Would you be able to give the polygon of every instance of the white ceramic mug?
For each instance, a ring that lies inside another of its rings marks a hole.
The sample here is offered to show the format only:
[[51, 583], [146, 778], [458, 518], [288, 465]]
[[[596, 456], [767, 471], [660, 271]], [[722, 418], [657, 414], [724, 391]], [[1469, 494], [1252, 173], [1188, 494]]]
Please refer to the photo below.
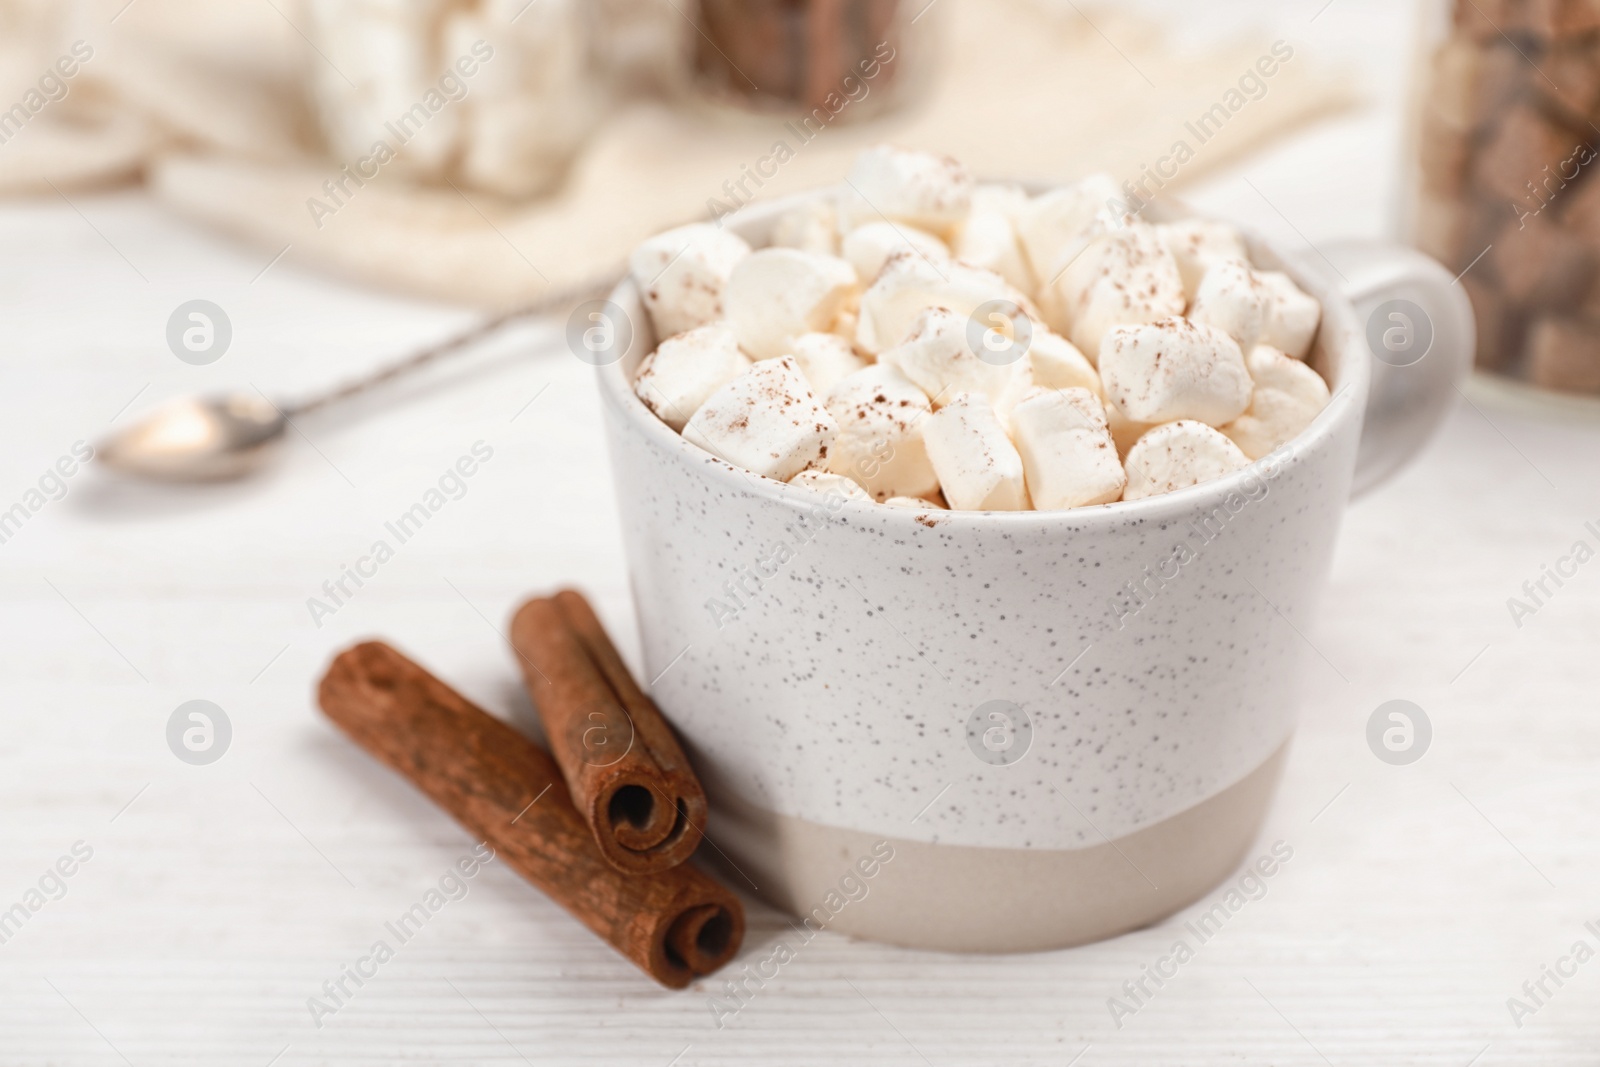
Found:
[[[711, 797], [710, 837], [731, 868], [730, 878], [816, 925], [902, 945], [976, 951], [1030, 951], [1099, 939], [1152, 922], [1196, 900], [1236, 868], [1259, 831], [1294, 728], [1304, 640], [1353, 482], [1363, 489], [1404, 462], [1436, 426], [1470, 362], [1474, 329], [1467, 299], [1439, 265], [1413, 252], [1369, 247], [1294, 257], [1252, 240], [1255, 262], [1288, 271], [1325, 309], [1312, 359], [1336, 398], [1296, 440], [1243, 471], [1165, 496], [1067, 511], [979, 513], [911, 510], [846, 500], [741, 472], [678, 437], [633, 395], [631, 377], [655, 340], [635, 287], [624, 282], [610, 298], [634, 327], [626, 354], [598, 370], [650, 689], [682, 737]], [[735, 229], [757, 247], [797, 198], [747, 210]], [[1370, 309], [1374, 337], [1415, 355], [1431, 326], [1431, 346], [1420, 361], [1368, 352]], [[1151, 221], [1177, 217], [1175, 206], [1151, 205]]]

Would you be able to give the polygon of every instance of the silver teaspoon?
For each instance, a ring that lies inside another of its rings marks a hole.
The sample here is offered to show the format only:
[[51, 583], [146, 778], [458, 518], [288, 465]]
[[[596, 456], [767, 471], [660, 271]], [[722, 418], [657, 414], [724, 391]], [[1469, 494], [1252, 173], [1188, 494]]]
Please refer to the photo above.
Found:
[[609, 291], [616, 278], [559, 291], [534, 302], [490, 317], [467, 330], [362, 377], [302, 401], [279, 405], [255, 393], [234, 393], [205, 397], [178, 397], [159, 406], [134, 423], [97, 443], [96, 458], [121, 473], [147, 479], [178, 482], [217, 481], [239, 477], [259, 467], [284, 437], [291, 419], [348, 399], [413, 372], [448, 355], [460, 353], [512, 321], [547, 313]]

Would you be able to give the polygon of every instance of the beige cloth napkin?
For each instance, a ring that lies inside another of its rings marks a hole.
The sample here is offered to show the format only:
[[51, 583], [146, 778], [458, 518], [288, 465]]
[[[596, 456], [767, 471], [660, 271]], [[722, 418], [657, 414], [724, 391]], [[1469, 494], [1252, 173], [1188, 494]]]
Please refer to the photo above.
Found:
[[[1063, 179], [1105, 169], [1121, 180], [1159, 172], [1167, 193], [1353, 100], [1348, 80], [1263, 37], [1180, 57], [1146, 21], [1061, 0], [934, 0], [935, 51], [919, 57], [926, 72], [913, 101], [878, 118], [851, 121], [850, 105], [808, 141], [782, 116], [746, 114], [703, 103], [622, 102], [593, 132], [560, 193], [536, 201], [508, 203], [465, 187], [419, 188], [384, 173], [347, 196], [332, 215], [310, 208], [339, 167], [322, 155], [307, 93], [307, 64], [320, 62], [300, 6], [290, 0], [219, 4], [204, 0], [88, 0], [63, 6], [39, 0], [0, 0], [0, 136], [7, 130], [3, 109], [26, 94], [76, 40], [93, 48], [58, 100], [49, 100], [0, 146], [0, 192], [62, 194], [140, 178], [173, 210], [259, 245], [265, 255], [395, 290], [489, 307], [508, 306], [615, 270], [633, 243], [667, 225], [709, 217], [715, 202], [731, 207], [744, 197], [725, 186], [756, 167], [772, 175], [744, 188], [765, 198], [838, 181], [859, 148], [881, 140], [947, 152], [987, 177]], [[783, 141], [793, 153], [772, 172], [775, 143]]]

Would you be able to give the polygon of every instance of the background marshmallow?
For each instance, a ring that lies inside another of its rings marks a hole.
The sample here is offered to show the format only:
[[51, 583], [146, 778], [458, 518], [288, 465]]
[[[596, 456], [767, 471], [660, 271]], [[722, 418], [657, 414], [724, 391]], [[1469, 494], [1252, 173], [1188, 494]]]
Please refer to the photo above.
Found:
[[751, 253], [735, 266], [727, 283], [724, 301], [728, 317], [741, 347], [755, 359], [770, 359], [784, 354], [798, 335], [814, 332], [829, 332], [840, 312], [855, 294], [856, 274], [846, 261], [829, 255], [788, 248], [767, 248]]
[[1132, 446], [1144, 433], [1153, 428], [1157, 424], [1134, 421], [1128, 417], [1107, 397], [1104, 401], [1109, 429], [1116, 444], [1120, 456], [1125, 457]]
[[1097, 371], [1086, 355], [1061, 336], [1036, 323], [1028, 353], [1034, 384], [1050, 388], [1084, 388], [1099, 396], [1104, 396], [1103, 386]]
[[953, 261], [935, 263], [907, 252], [891, 256], [875, 280], [861, 297], [857, 344], [862, 351], [876, 355], [906, 339], [918, 314], [932, 307], [942, 307], [965, 319], [981, 305], [994, 300], [1009, 300], [1036, 318], [1032, 302], [997, 274]]
[[1303, 431], [1329, 402], [1330, 394], [1326, 383], [1311, 367], [1266, 344], [1253, 347], [1247, 359], [1247, 365], [1255, 382], [1255, 388], [1249, 410], [1221, 430], [1252, 460], [1265, 456]]
[[752, 253], [748, 244], [739, 237], [709, 224], [691, 224], [659, 234], [639, 244], [629, 256], [629, 271], [652, 318], [658, 340], [724, 318], [724, 289], [736, 265]]
[[775, 223], [770, 242], [773, 246], [788, 247], [831, 255], [839, 254], [838, 220], [836, 207], [830, 199], [809, 199], [780, 216]]
[[953, 247], [954, 255], [964, 262], [996, 273], [1023, 292], [1032, 292], [1038, 284], [1017, 232], [1016, 219], [1029, 202], [1021, 187], [1002, 185], [978, 186], [973, 195], [971, 211], [957, 233]]
[[1264, 271], [1257, 274], [1272, 294], [1259, 342], [1277, 348], [1293, 358], [1304, 360], [1308, 354], [1320, 323], [1321, 304], [1315, 298], [1301, 290], [1288, 275], [1280, 272]]
[[1307, 364], [1269, 345], [1262, 344], [1253, 347], [1247, 359], [1247, 367], [1258, 390], [1265, 389], [1282, 392], [1298, 402], [1318, 410], [1326, 406], [1330, 399], [1329, 388], [1321, 376]]
[[883, 353], [879, 362], [895, 367], [939, 405], [962, 393], [969, 392], [983, 393], [1000, 411], [1007, 411], [1031, 385], [1031, 367], [1023, 354], [1008, 363], [991, 363], [978, 356], [969, 343], [968, 330], [970, 321], [940, 306], [919, 312], [905, 341]]
[[1195, 419], [1217, 427], [1232, 421], [1245, 411], [1250, 402], [1253, 384], [1238, 345], [1221, 330], [1179, 318], [1167, 318], [1154, 323], [1116, 327], [1108, 333], [1101, 348], [1099, 367], [1106, 394], [1131, 421], [1161, 423], [1179, 419]]
[[1010, 417], [1011, 435], [1024, 466], [1026, 486], [1034, 508], [1052, 510], [1113, 502], [1121, 497], [1127, 479], [1108, 427], [1104, 407], [1093, 392], [1080, 388], [1048, 389], [1035, 387], [1013, 410]]
[[986, 183], [975, 186], [972, 196], [969, 214], [997, 212], [1015, 225], [1031, 201], [1026, 191], [1021, 185], [1002, 183]]
[[1175, 261], [1152, 227], [1126, 216], [1119, 221], [1102, 218], [1100, 232], [1093, 234], [1082, 251], [1064, 265], [1053, 282], [1044, 282], [1039, 299], [1049, 325], [1072, 340], [1081, 350], [1098, 352], [1103, 336], [1115, 325], [1152, 322], [1170, 316], [1182, 315], [1188, 302]]
[[1029, 506], [1022, 461], [988, 399], [983, 394], [959, 394], [926, 420], [928, 424], [923, 433], [928, 455], [938, 476], [943, 494], [952, 508], [960, 510], [1026, 510]]
[[869, 502], [873, 499], [853, 480], [836, 474], [810, 469], [799, 472], [789, 480], [789, 484], [801, 486], [825, 493], [841, 493], [845, 498]]
[[899, 496], [919, 496], [937, 490], [939, 482], [926, 451], [922, 434], [931, 410], [927, 396], [894, 366], [877, 363], [838, 382], [826, 397], [825, 406], [840, 428], [827, 459], [828, 470], [854, 479], [878, 500]]
[[1206, 272], [1218, 262], [1229, 260], [1249, 264], [1249, 254], [1241, 234], [1232, 226], [1222, 222], [1200, 219], [1188, 219], [1157, 226], [1157, 231], [1178, 265], [1187, 296], [1193, 299]]
[[1216, 327], [1231, 336], [1242, 350], [1248, 352], [1256, 343], [1265, 325], [1268, 310], [1273, 301], [1272, 292], [1249, 265], [1233, 260], [1221, 260], [1208, 270], [1196, 291], [1188, 317], [1191, 321]]
[[792, 356], [758, 362], [713, 393], [684, 427], [683, 438], [729, 463], [767, 477], [787, 481], [804, 469], [821, 464], [838, 432], [837, 423], [817, 399]]
[[657, 350], [643, 359], [635, 381], [635, 392], [655, 414], [675, 430], [681, 432], [688, 421], [713, 392], [745, 371], [751, 362], [740, 350], [732, 331], [726, 323], [718, 322], [695, 328], [661, 342]]
[[867, 366], [866, 361], [856, 354], [847, 339], [834, 333], [807, 333], [791, 339], [788, 354], [792, 355], [818, 396], [825, 396], [837, 382]]
[[1046, 192], [1029, 201], [1019, 209], [1016, 219], [1018, 235], [1037, 285], [1043, 287], [1053, 281], [1068, 261], [1082, 250], [1084, 239], [1100, 214], [1108, 210], [1117, 210], [1121, 202], [1120, 192], [1112, 179], [1104, 175], [1093, 175], [1073, 186]]
[[942, 263], [950, 260], [949, 250], [940, 239], [912, 225], [877, 221], [867, 223], [850, 231], [841, 241], [841, 255], [851, 264], [862, 284], [869, 285], [877, 278], [888, 259], [899, 253], [910, 253], [935, 263]]
[[865, 150], [857, 157], [847, 177], [846, 222], [851, 228], [877, 218], [909, 223], [939, 235], [947, 235], [967, 215], [975, 180], [962, 164], [947, 156], [880, 145]]
[[927, 509], [947, 510], [946, 505], [938, 500], [916, 497], [892, 497], [882, 502], [885, 504], [897, 507], [928, 510]]
[[1125, 465], [1128, 483], [1122, 499], [1133, 500], [1174, 491], [1217, 478], [1248, 465], [1250, 460], [1234, 443], [1216, 429], [1194, 420], [1181, 420], [1156, 427], [1142, 436], [1129, 451]]

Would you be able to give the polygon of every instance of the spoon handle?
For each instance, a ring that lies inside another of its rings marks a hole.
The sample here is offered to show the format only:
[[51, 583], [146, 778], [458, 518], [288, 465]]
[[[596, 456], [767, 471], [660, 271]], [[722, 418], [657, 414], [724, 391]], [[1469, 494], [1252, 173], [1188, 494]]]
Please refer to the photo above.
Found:
[[444, 357], [462, 351], [514, 321], [556, 311], [587, 298], [597, 298], [610, 291], [618, 283], [619, 275], [614, 274], [553, 291], [532, 302], [492, 315], [466, 330], [361, 377], [283, 408], [284, 415], [291, 418], [329, 406], [411, 373]]

